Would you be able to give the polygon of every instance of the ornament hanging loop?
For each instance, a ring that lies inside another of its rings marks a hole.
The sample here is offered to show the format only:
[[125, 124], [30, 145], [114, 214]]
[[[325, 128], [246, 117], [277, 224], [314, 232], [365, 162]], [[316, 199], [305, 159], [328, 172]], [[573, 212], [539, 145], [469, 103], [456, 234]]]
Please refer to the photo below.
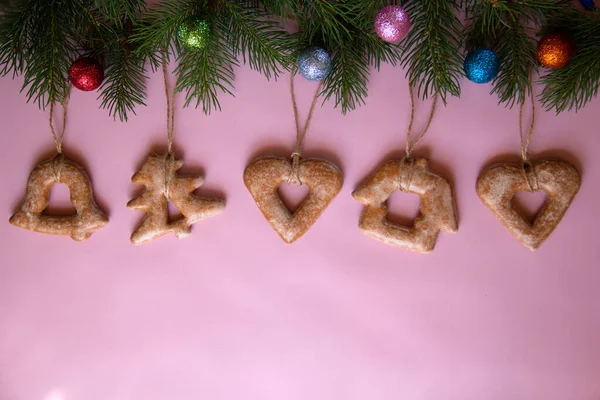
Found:
[[522, 163], [522, 169], [526, 179], [529, 191], [534, 192], [539, 190], [538, 179], [532, 164], [531, 163], [528, 158], [528, 149], [533, 135], [535, 123], [535, 100], [532, 86], [530, 95], [532, 111], [531, 121], [528, 132], [525, 134], [523, 130], [523, 115], [525, 104], [525, 100], [521, 103], [519, 115], [519, 128]]
[[429, 129], [435, 114], [438, 97], [438, 92], [435, 93], [433, 102], [431, 110], [429, 116], [427, 124], [423, 131], [418, 135], [414, 141], [411, 141], [412, 132], [414, 121], [415, 111], [414, 90], [412, 85], [409, 85], [409, 92], [410, 98], [411, 112], [407, 132], [405, 146], [406, 158], [411, 159], [411, 154], [420, 142]]
[[64, 99], [62, 103], [63, 117], [63, 123], [59, 133], [56, 132], [53, 121], [55, 101], [53, 99], [50, 103], [49, 112], [49, 126], [56, 148], [58, 154], [62, 154], [62, 145], [67, 123], [67, 110], [68, 104], [70, 97], [70, 92], [71, 86], [69, 85], [66, 90]]
[[164, 82], [165, 93], [166, 97], [167, 115], [167, 153], [172, 156], [173, 150], [174, 125], [175, 119], [174, 117], [175, 113], [175, 96], [174, 91], [170, 90], [168, 81], [167, 64], [167, 60], [166, 49], [163, 53], [162, 69]]
[[288, 182], [289, 184], [303, 185], [299, 175], [299, 168], [300, 164], [302, 147], [304, 139], [310, 125], [316, 105], [322, 86], [322, 81], [318, 86], [313, 97], [310, 109], [303, 128], [300, 125], [298, 109], [295, 91], [294, 78], [297, 72], [297, 68], [294, 68], [290, 75], [290, 91], [294, 116], [296, 131], [296, 139], [295, 148], [291, 155], [292, 169], [292, 173]]

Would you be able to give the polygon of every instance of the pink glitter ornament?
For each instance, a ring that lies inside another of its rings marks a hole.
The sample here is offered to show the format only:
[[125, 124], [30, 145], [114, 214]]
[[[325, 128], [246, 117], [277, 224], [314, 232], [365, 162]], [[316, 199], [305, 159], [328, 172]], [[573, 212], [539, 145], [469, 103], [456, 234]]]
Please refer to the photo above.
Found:
[[387, 42], [397, 42], [406, 36], [410, 28], [410, 19], [406, 11], [401, 6], [390, 5], [381, 9], [376, 16], [374, 24], [376, 32], [381, 39]]

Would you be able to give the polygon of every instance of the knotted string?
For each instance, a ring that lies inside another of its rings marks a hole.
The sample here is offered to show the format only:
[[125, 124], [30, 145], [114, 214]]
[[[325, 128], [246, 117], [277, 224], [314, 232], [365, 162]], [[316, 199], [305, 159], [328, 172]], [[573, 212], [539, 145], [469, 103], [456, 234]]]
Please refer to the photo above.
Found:
[[524, 133], [523, 128], [523, 114], [525, 105], [525, 101], [522, 102], [520, 106], [519, 119], [519, 125], [520, 139], [522, 162], [522, 166], [527, 182], [530, 191], [533, 192], [539, 190], [538, 180], [532, 165], [528, 159], [528, 148], [531, 141], [534, 129], [535, 119], [535, 100], [532, 86], [530, 95], [532, 111], [531, 122], [527, 134]]
[[415, 139], [411, 141], [415, 114], [415, 110], [414, 91], [412, 85], [409, 85], [409, 89], [411, 112], [406, 136], [405, 149], [405, 157], [399, 162], [398, 181], [398, 186], [401, 191], [409, 191], [414, 169], [412, 166], [415, 162], [412, 158], [412, 153], [428, 131], [430, 127], [435, 114], [438, 97], [437, 91], [435, 95], [427, 123], [424, 129]]
[[61, 180], [61, 176], [64, 157], [62, 150], [62, 145], [67, 123], [67, 109], [70, 96], [70, 85], [66, 91], [64, 99], [62, 103], [63, 115], [62, 127], [60, 128], [60, 132], [57, 134], [53, 121], [54, 113], [55, 101], [50, 101], [49, 114], [49, 127], [56, 147], [57, 153], [53, 160], [52, 169], [55, 181], [59, 182]]
[[174, 163], [173, 145], [175, 114], [175, 93], [170, 89], [168, 81], [167, 64], [167, 60], [166, 53], [163, 53], [163, 58], [162, 67], [166, 99], [167, 113], [167, 153], [165, 157], [164, 172], [164, 188], [165, 196], [169, 201], [170, 192], [169, 188], [170, 184], [170, 179]]
[[67, 108], [70, 97], [70, 85], [65, 93], [65, 97], [62, 103], [63, 113], [63, 123], [59, 133], [57, 135], [53, 122], [53, 117], [54, 113], [55, 101], [50, 101], [49, 116], [49, 125], [50, 129], [58, 154], [62, 154], [62, 144], [66, 128], [67, 122]]
[[319, 83], [314, 95], [309, 112], [302, 130], [300, 124], [294, 84], [294, 78], [297, 72], [295, 68], [290, 75], [290, 90], [294, 115], [296, 130], [296, 141], [295, 148], [291, 156], [292, 160], [292, 176], [289, 178], [288, 183], [302, 185], [299, 175], [299, 166], [303, 141], [311, 122], [314, 110], [316, 106], [319, 94], [321, 90], [323, 83]]

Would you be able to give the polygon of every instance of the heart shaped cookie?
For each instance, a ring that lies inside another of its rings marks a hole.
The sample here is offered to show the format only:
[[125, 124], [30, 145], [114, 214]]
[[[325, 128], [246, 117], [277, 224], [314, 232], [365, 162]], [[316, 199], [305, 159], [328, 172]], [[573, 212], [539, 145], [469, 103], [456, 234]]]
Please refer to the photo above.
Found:
[[[266, 156], [257, 159], [247, 166], [244, 172], [244, 182], [259, 208], [272, 227], [286, 243], [292, 243], [306, 233], [340, 191], [343, 184], [342, 174], [336, 165], [326, 160], [314, 159], [306, 159], [300, 160], [295, 171], [291, 161], [285, 158], [276, 156]], [[282, 201], [277, 192], [280, 184], [297, 181], [308, 186], [310, 192], [294, 213], [291, 213]]]
[[[81, 241], [89, 238], [94, 231], [103, 227], [108, 223], [108, 219], [95, 203], [91, 183], [83, 167], [77, 163], [60, 154], [51, 159], [46, 161], [37, 166], [31, 173], [28, 180], [25, 198], [20, 208], [10, 219], [10, 223], [24, 229], [46, 234], [70, 236], [73, 240]], [[49, 202], [50, 188], [56, 183], [61, 183], [67, 185], [70, 191], [71, 201], [76, 210], [76, 215], [58, 216], [49, 215], [44, 212]]]
[[[576, 168], [565, 161], [541, 160], [532, 164], [527, 168], [509, 164], [494, 165], [484, 170], [479, 177], [477, 183], [477, 194], [483, 202], [492, 212], [508, 232], [532, 251], [538, 249], [554, 230], [560, 222], [578, 191], [581, 184], [581, 178]], [[542, 189], [546, 194], [548, 198], [531, 223], [515, 210], [512, 204], [512, 199], [517, 192], [524, 191], [534, 191]]]
[[[419, 158], [414, 161], [405, 159], [388, 161], [375, 171], [366, 182], [353, 192], [353, 197], [365, 205], [359, 224], [360, 230], [366, 235], [390, 245], [424, 253], [433, 251], [440, 230], [455, 232], [459, 229], [456, 215], [452, 188], [447, 180], [433, 173], [428, 170], [428, 161], [423, 158]], [[419, 195], [421, 199], [420, 211], [422, 215], [415, 219], [414, 226], [409, 227], [392, 222], [387, 219], [387, 199], [397, 190], [401, 190]]]

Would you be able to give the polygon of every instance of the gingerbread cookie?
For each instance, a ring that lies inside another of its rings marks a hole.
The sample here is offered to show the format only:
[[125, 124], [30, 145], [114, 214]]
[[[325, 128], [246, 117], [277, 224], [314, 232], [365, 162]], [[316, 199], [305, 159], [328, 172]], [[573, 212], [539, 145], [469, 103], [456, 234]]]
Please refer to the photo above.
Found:
[[[223, 199], [199, 197], [192, 193], [204, 183], [202, 176], [182, 176], [175, 172], [183, 166], [183, 162], [168, 154], [164, 155], [150, 154], [138, 172], [133, 175], [132, 182], [146, 187], [145, 191], [137, 197], [128, 202], [127, 207], [136, 210], [143, 210], [147, 213], [139, 226], [133, 233], [130, 240], [135, 244], [141, 244], [170, 233], [174, 233], [177, 238], [187, 237], [191, 232], [190, 226], [200, 220], [216, 215], [224, 210], [225, 204]], [[172, 201], [177, 207], [183, 216], [180, 220], [170, 222], [168, 212], [168, 201]]]
[[[94, 231], [103, 227], [108, 223], [108, 219], [94, 202], [92, 186], [84, 168], [77, 163], [64, 157], [61, 153], [53, 158], [42, 163], [31, 172], [28, 180], [25, 198], [19, 210], [9, 219], [10, 223], [21, 228], [45, 234], [66, 235], [77, 241], [88, 239]], [[76, 214], [67, 216], [54, 216], [44, 213], [49, 201], [50, 189], [54, 183], [61, 183], [67, 185], [70, 191], [70, 197], [73, 205], [76, 210]]]
[[[424, 253], [433, 251], [440, 230], [455, 233], [458, 229], [458, 225], [452, 189], [448, 181], [428, 170], [428, 161], [422, 157], [415, 160], [408, 159], [388, 161], [375, 171], [371, 177], [352, 194], [354, 198], [365, 205], [359, 224], [360, 230], [366, 235], [390, 245]], [[413, 228], [389, 221], [386, 217], [387, 213], [387, 200], [396, 189], [419, 195], [421, 199], [420, 207], [421, 215], [415, 219]]]
[[[483, 202], [492, 212], [508, 232], [532, 251], [538, 249], [554, 230], [560, 222], [578, 191], [581, 184], [581, 178], [576, 168], [565, 161], [540, 160], [532, 164], [526, 163], [522, 166], [503, 164], [492, 166], [483, 171], [477, 182], [477, 194]], [[547, 200], [537, 214], [533, 222], [529, 221], [517, 212], [511, 203], [516, 192], [543, 190], [547, 196]]]
[[[244, 171], [244, 182], [259, 208], [272, 227], [286, 243], [292, 243], [306, 233], [340, 191], [343, 184], [342, 174], [336, 165], [326, 160], [312, 159], [298, 160], [296, 166], [286, 158], [274, 156], [266, 156], [253, 161]], [[309, 193], [293, 215], [283, 203], [277, 192], [278, 186], [284, 183], [293, 183], [307, 185], [309, 189]]]

